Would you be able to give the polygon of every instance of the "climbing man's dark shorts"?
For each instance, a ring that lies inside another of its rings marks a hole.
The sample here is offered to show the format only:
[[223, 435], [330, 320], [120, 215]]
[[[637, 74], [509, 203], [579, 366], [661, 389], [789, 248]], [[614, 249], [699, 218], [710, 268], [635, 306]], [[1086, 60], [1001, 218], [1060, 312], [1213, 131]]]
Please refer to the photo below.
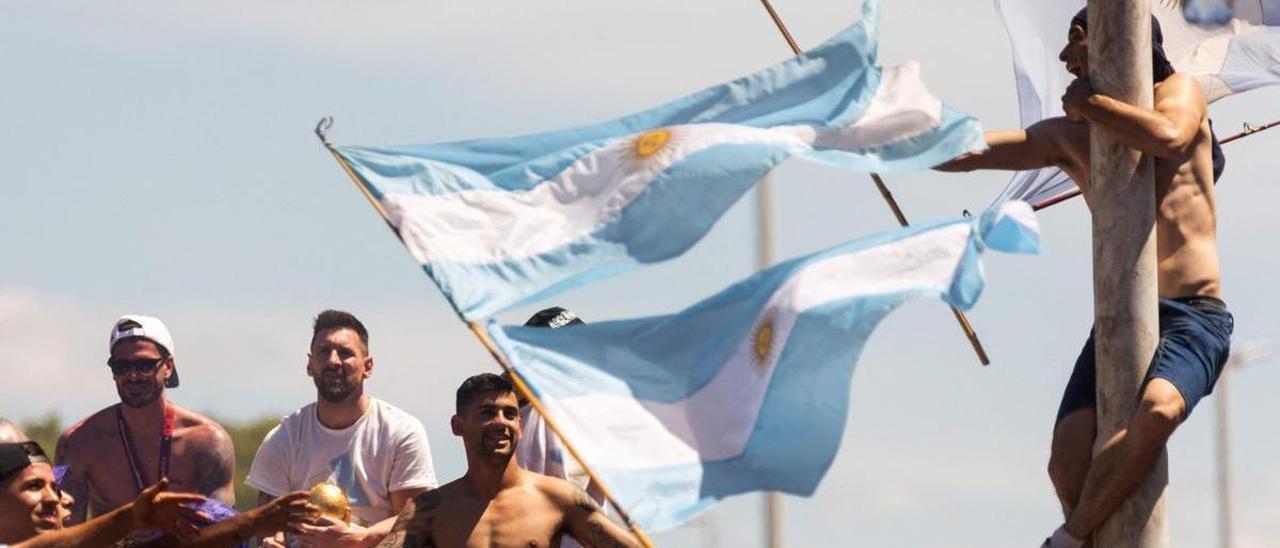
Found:
[[[1160, 340], [1142, 385], [1154, 378], [1164, 379], [1173, 384], [1184, 398], [1186, 405], [1183, 420], [1189, 415], [1201, 398], [1211, 393], [1229, 355], [1234, 320], [1223, 301], [1209, 297], [1159, 299]], [[1092, 331], [1077, 360], [1061, 401], [1055, 424], [1069, 414], [1082, 408], [1096, 406], [1096, 380], [1094, 335]]]

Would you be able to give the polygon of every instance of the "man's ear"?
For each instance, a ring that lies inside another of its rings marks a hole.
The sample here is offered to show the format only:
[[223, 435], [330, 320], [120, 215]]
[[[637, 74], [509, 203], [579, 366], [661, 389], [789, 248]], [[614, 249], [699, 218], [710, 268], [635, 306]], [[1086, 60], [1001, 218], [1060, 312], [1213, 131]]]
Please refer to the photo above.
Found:
[[370, 356], [366, 356], [364, 365], [363, 370], [363, 378], [367, 379], [370, 377], [374, 368], [374, 359]]
[[450, 422], [452, 433], [456, 436], [462, 436], [461, 422], [461, 418], [456, 414], [451, 417]]
[[307, 359], [306, 363], [304, 367], [308, 377], [314, 377], [314, 375], [310, 368], [310, 361], [312, 356], [311, 352], [307, 354]]
[[173, 374], [176, 365], [174, 356], [170, 355], [164, 359], [162, 363], [162, 367], [164, 367], [166, 372], [163, 376], [162, 382], [167, 382]]

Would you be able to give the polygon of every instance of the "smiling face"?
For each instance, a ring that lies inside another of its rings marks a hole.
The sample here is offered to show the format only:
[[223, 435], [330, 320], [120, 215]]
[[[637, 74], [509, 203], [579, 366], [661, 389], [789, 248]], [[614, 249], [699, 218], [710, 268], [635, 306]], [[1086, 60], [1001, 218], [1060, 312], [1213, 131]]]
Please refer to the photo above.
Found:
[[40, 462], [31, 464], [16, 474], [0, 487], [0, 543], [15, 544], [43, 532], [60, 529], [60, 499], [55, 487], [53, 471], [49, 464]]
[[366, 347], [355, 330], [347, 328], [335, 328], [321, 331], [315, 335], [308, 358], [307, 373], [313, 380], [320, 398], [331, 403], [339, 403], [362, 394], [363, 381], [371, 375], [373, 364], [372, 358], [368, 356]]
[[111, 362], [124, 365], [112, 374], [121, 402], [130, 407], [142, 407], [155, 401], [163, 394], [165, 382], [172, 373], [173, 363], [173, 356], [163, 357], [159, 347], [152, 341], [141, 338], [132, 338], [119, 341], [111, 350]]
[[489, 391], [473, 396], [460, 413], [452, 417], [451, 424], [454, 434], [462, 437], [466, 453], [471, 457], [486, 460], [506, 460], [513, 456], [521, 435], [518, 404], [515, 394], [510, 391]]
[[1069, 30], [1067, 43], [1059, 54], [1059, 58], [1066, 66], [1066, 70], [1078, 78], [1088, 78], [1088, 37], [1085, 29], [1077, 24], [1072, 24]]

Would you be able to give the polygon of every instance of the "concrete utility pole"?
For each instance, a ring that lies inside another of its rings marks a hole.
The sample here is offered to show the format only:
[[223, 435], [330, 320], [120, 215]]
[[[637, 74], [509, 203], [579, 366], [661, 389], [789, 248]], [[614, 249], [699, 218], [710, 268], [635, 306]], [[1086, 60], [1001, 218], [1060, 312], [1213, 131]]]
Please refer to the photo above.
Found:
[[[1137, 393], [1158, 339], [1157, 290], [1154, 223], [1155, 197], [1152, 161], [1096, 128], [1091, 131], [1090, 208], [1092, 212], [1097, 373], [1097, 433], [1095, 452], [1124, 427], [1137, 408]], [[1150, 0], [1088, 0], [1089, 77], [1096, 92], [1136, 106], [1152, 108], [1153, 94]], [[1161, 548], [1169, 545], [1164, 506], [1167, 483], [1167, 455], [1161, 455], [1150, 476], [1123, 502], [1093, 538], [1097, 548]]]

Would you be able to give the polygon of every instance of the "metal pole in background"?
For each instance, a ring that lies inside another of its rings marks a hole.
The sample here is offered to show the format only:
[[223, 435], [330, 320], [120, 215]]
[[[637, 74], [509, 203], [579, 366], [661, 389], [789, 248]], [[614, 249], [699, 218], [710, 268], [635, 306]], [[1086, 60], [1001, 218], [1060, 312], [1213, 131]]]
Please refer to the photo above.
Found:
[[1265, 340], [1253, 339], [1240, 344], [1238, 349], [1232, 352], [1217, 383], [1214, 395], [1216, 415], [1216, 433], [1217, 479], [1219, 542], [1221, 548], [1233, 548], [1233, 530], [1229, 424], [1230, 420], [1229, 414], [1230, 380], [1236, 371], [1252, 363], [1267, 358], [1271, 352], [1271, 347]]
[[[1091, 129], [1090, 168], [1095, 312], [1097, 395], [1097, 434], [1094, 455], [1125, 428], [1137, 407], [1141, 381], [1155, 349], [1157, 338], [1157, 292], [1155, 242], [1155, 193], [1152, 161], [1102, 130]], [[1089, 81], [1096, 91], [1120, 101], [1150, 110], [1153, 101], [1150, 0], [1088, 0]], [[1164, 503], [1167, 485], [1167, 452], [1162, 451], [1147, 478], [1121, 503], [1093, 537], [1096, 548], [1157, 548], [1169, 545]]]
[[[757, 208], [757, 243], [756, 264], [757, 270], [765, 270], [773, 264], [775, 255], [773, 220], [774, 216], [773, 193], [773, 177], [768, 173], [756, 186]], [[780, 493], [771, 491], [765, 494], [765, 532], [768, 548], [782, 548], [782, 524], [783, 500]]]
[[1231, 548], [1233, 544], [1232, 530], [1229, 457], [1228, 407], [1229, 381], [1233, 359], [1229, 360], [1221, 375], [1214, 394], [1216, 415], [1216, 440], [1218, 507], [1218, 523], [1221, 548]]

